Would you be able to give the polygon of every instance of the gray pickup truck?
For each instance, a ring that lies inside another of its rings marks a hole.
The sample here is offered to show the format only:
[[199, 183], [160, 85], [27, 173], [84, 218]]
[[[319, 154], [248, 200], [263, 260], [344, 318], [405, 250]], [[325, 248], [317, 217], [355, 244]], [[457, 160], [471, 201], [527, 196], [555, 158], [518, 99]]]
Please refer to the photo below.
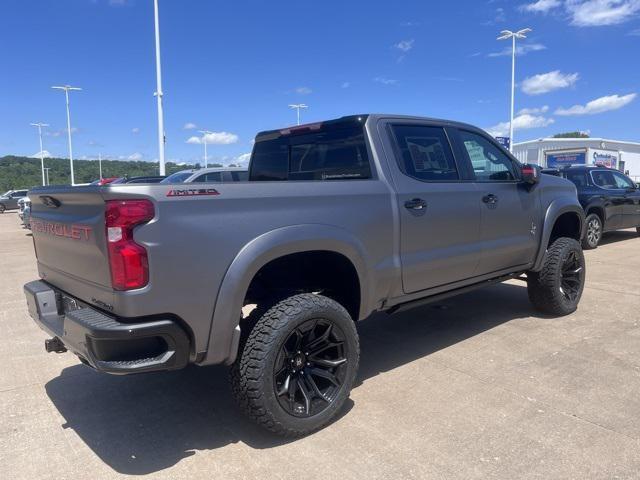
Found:
[[251, 158], [248, 181], [216, 184], [141, 184], [39, 188], [31, 191], [33, 236], [40, 279], [24, 285], [30, 315], [52, 338], [45, 342], [47, 351], [75, 353], [83, 363], [105, 373], [126, 374], [183, 368], [188, 365], [230, 364], [232, 391], [245, 411], [261, 425], [283, 435], [302, 435], [322, 427], [334, 417], [347, 398], [358, 370], [359, 344], [355, 323], [380, 310], [391, 313], [513, 278], [526, 279], [532, 305], [549, 315], [565, 315], [575, 311], [583, 290], [586, 269], [580, 243], [585, 218], [572, 182], [540, 173], [538, 166], [522, 165], [481, 129], [450, 121], [391, 115], [362, 115], [257, 134]]

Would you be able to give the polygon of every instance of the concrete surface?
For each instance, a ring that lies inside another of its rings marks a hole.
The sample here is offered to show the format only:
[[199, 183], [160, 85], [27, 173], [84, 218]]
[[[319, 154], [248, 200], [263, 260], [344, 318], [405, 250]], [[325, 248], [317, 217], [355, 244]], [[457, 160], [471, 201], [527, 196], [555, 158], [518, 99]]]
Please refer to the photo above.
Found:
[[530, 307], [524, 286], [517, 282], [501, 285], [392, 317], [378, 316], [361, 324], [362, 361], [359, 381], [342, 416], [325, 430], [301, 440], [285, 441], [262, 431], [238, 414], [230, 398], [225, 368], [190, 368], [180, 372], [124, 377], [102, 375], [82, 366], [72, 354], [46, 354], [42, 345], [46, 336], [27, 315], [21, 285], [37, 276], [30, 233], [19, 228], [16, 213], [0, 214], [0, 326], [3, 340], [0, 346], [0, 476], [7, 479], [99, 479], [146, 475], [157, 478], [261, 479], [494, 478], [591, 479], [640, 478], [640, 239], [631, 230], [608, 235], [600, 248], [587, 253], [588, 283], [578, 313], [559, 319], [542, 318]]

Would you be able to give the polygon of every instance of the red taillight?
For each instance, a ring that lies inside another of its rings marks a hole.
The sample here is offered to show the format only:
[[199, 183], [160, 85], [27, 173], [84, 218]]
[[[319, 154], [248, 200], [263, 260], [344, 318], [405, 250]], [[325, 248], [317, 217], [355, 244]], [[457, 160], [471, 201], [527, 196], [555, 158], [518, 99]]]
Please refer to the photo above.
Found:
[[112, 283], [112, 287], [116, 290], [128, 290], [144, 287], [148, 282], [148, 259], [146, 249], [133, 240], [133, 230], [136, 225], [150, 221], [154, 216], [154, 208], [152, 202], [148, 200], [108, 200], [105, 211], [107, 243]]

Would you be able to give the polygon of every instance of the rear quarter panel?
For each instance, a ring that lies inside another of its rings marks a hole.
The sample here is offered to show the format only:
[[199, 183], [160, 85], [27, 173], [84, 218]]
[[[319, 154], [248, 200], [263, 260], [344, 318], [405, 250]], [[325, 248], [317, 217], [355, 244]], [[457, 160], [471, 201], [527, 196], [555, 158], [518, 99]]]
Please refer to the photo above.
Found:
[[[392, 206], [388, 188], [382, 181], [374, 180], [323, 182], [245, 182], [205, 185], [217, 190], [219, 195], [208, 196], [168, 197], [167, 192], [176, 187], [171, 185], [129, 186], [105, 187], [104, 198], [130, 198], [132, 194], [150, 196], [157, 203], [155, 220], [136, 229], [134, 239], [148, 249], [151, 280], [146, 288], [128, 292], [116, 292], [113, 297], [113, 312], [128, 317], [171, 313], [181, 317], [193, 332], [196, 353], [207, 350], [213, 314], [217, 301], [238, 312], [230, 312], [240, 320], [240, 306], [236, 299], [244, 293], [252, 274], [276, 253], [284, 254], [311, 248], [340, 250], [339, 242], [349, 243], [342, 248], [343, 252], [361, 252], [354, 260], [366, 273], [362, 277], [372, 282], [365, 284], [366, 296], [374, 304], [376, 299], [385, 297], [389, 286], [383, 282], [373, 282], [377, 278], [389, 278], [393, 269], [393, 228], [390, 222]], [[222, 281], [239, 253], [258, 238], [289, 227], [286, 237], [279, 235], [270, 240], [272, 251], [264, 245], [254, 253], [255, 258], [242, 274], [238, 273], [226, 290], [223, 298], [218, 298]], [[320, 231], [335, 240], [321, 242]], [[315, 242], [303, 240], [313, 229]]]

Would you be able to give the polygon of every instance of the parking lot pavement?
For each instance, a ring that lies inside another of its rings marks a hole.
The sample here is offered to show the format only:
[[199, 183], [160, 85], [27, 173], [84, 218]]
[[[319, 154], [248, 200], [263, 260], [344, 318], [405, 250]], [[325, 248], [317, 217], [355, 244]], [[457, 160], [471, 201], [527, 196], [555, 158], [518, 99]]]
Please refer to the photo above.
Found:
[[531, 309], [523, 283], [513, 281], [395, 316], [379, 315], [360, 324], [362, 354], [360, 378], [341, 417], [329, 427], [307, 438], [292, 441], [275, 438], [246, 421], [233, 406], [224, 368], [190, 368], [177, 372], [124, 377], [101, 375], [83, 366], [70, 354], [46, 354], [42, 345], [46, 336], [28, 316], [21, 285], [37, 277], [30, 232], [19, 228], [16, 213], [0, 214], [0, 363], [0, 473], [6, 479], [99, 479], [146, 475], [157, 478], [222, 479], [416, 478], [597, 479], [640, 478], [640, 240], [632, 230], [610, 234], [596, 251], [586, 252], [588, 281], [578, 312], [562, 319], [543, 318]]

